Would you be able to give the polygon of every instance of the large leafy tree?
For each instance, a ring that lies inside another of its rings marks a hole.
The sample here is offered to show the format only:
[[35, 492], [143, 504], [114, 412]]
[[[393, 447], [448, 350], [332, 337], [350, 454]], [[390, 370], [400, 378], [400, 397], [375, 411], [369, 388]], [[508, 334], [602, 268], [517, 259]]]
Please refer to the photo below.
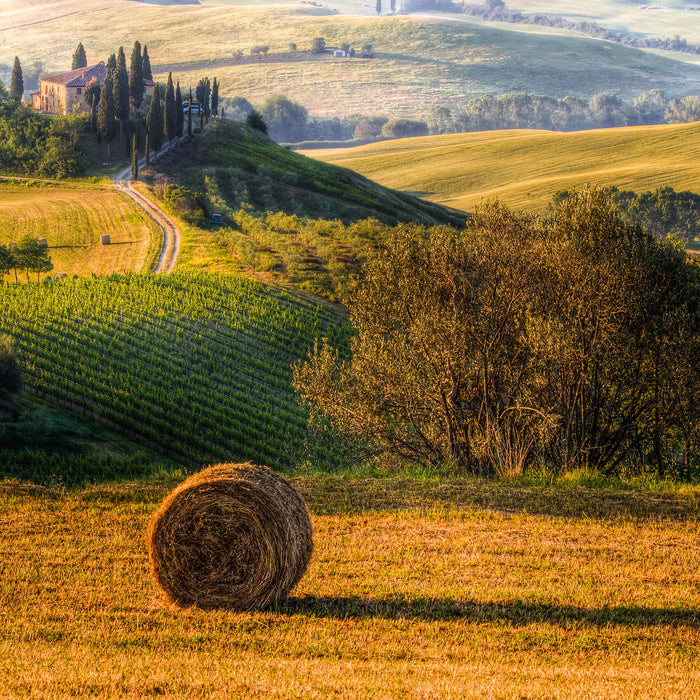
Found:
[[18, 57], [15, 56], [13, 69], [11, 75], [11, 80], [9, 93], [11, 98], [18, 101], [21, 101], [24, 91], [24, 84], [21, 64]]
[[141, 46], [139, 42], [135, 41], [130, 60], [129, 85], [129, 89], [130, 103], [133, 109], [137, 109], [142, 105], [144, 93], [143, 74], [143, 59], [141, 51]]
[[81, 41], [78, 45], [73, 55], [72, 60], [72, 70], [79, 69], [77, 68], [87, 67], [87, 58], [85, 50]]
[[451, 462], [464, 471], [486, 474], [520, 473], [535, 465], [552, 469], [583, 468], [607, 472], [653, 466], [661, 474], [670, 466], [689, 472], [700, 429], [700, 277], [680, 248], [656, 240], [636, 226], [625, 222], [604, 190], [586, 189], [567, 198], [552, 217], [545, 219], [516, 214], [496, 204], [476, 211], [464, 231], [402, 227], [382, 241], [383, 253], [367, 267], [366, 274], [347, 300], [357, 334], [346, 360], [328, 344], [318, 346], [307, 364], [295, 368], [295, 386], [318, 414], [330, 418], [341, 431], [367, 439], [404, 458], [434, 463]]
[[306, 135], [308, 112], [303, 106], [293, 102], [283, 95], [276, 94], [267, 97], [263, 103], [260, 110], [272, 138], [278, 141], [284, 141], [297, 142], [305, 139]]
[[38, 242], [31, 234], [25, 234], [16, 245], [13, 250], [13, 254], [15, 267], [25, 271], [27, 275], [27, 281], [29, 281], [29, 272], [37, 272], [37, 282], [39, 273], [50, 271], [53, 267], [47, 245]]

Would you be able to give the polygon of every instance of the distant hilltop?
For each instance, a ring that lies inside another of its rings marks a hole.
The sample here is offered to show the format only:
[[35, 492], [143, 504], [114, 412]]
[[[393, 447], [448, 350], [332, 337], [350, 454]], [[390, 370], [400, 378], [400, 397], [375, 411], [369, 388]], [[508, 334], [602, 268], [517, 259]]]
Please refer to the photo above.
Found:
[[140, 2], [148, 4], [165, 5], [169, 6], [172, 5], [199, 5], [201, 4], [200, 0], [131, 0], [133, 1]]

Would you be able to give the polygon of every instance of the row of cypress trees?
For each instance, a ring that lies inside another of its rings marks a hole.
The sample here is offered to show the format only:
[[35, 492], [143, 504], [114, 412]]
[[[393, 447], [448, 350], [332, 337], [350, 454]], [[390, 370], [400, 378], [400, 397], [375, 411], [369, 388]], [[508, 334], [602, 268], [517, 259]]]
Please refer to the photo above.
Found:
[[[134, 147], [145, 150], [147, 162], [151, 151], [159, 151], [165, 142], [183, 136], [185, 127], [185, 113], [182, 93], [179, 82], [175, 85], [170, 72], [163, 95], [160, 84], [156, 83], [147, 113], [143, 108], [145, 91], [144, 80], [154, 80], [146, 45], [141, 51], [141, 44], [136, 40], [131, 54], [130, 69], [126, 69], [126, 58], [123, 47], [109, 57], [107, 64], [107, 74], [104, 85], [100, 87], [96, 78], [86, 86], [85, 97], [92, 108], [98, 140], [107, 144], [107, 154], [109, 158], [111, 144], [119, 134], [120, 143], [129, 153]], [[202, 79], [197, 86], [197, 99], [205, 108], [200, 118], [208, 118], [212, 112], [218, 113], [218, 93], [219, 85], [216, 79], [211, 87], [208, 79]], [[84, 49], [80, 43], [74, 55], [74, 66], [87, 65]], [[192, 134], [192, 116], [188, 109], [187, 134]], [[190, 89], [188, 103], [192, 103], [192, 90]], [[141, 137], [145, 131], [145, 142]]]

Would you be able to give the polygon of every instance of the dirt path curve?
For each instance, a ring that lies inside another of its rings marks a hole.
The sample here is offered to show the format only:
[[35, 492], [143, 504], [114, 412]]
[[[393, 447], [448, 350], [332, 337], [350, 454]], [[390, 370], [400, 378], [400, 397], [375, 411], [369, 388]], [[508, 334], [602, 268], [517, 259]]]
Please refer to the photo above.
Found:
[[[159, 259], [153, 271], [158, 272], [170, 273], [174, 269], [180, 249], [181, 238], [179, 229], [175, 221], [171, 218], [154, 202], [136, 190], [132, 186], [131, 165], [116, 175], [114, 183], [117, 188], [128, 196], [150, 216], [161, 228], [164, 234], [163, 245]], [[145, 167], [145, 160], [139, 163], [139, 168]], [[166, 149], [162, 149], [159, 155], [164, 153]]]

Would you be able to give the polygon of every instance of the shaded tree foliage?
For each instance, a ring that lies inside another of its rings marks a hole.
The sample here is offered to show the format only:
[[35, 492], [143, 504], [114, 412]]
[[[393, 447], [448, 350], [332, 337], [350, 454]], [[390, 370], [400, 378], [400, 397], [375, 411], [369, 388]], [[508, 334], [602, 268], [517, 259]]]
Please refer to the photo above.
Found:
[[[616, 187], [603, 188], [628, 223], [637, 224], [660, 241], [671, 237], [686, 246], [700, 235], [700, 195], [689, 191], [677, 192], [672, 187], [664, 187], [639, 194], [633, 191], [621, 190]], [[551, 209], [556, 210], [571, 194], [567, 191], [559, 191], [552, 198]]]
[[303, 106], [293, 102], [283, 95], [275, 94], [267, 97], [263, 103], [260, 110], [271, 138], [277, 141], [295, 142], [304, 140], [306, 136], [306, 131], [308, 112]]
[[4, 334], [0, 336], [0, 392], [15, 393], [22, 387], [21, 372], [14, 345], [10, 336]]
[[107, 156], [110, 157], [111, 151], [111, 143], [116, 137], [118, 128], [116, 119], [117, 115], [114, 99], [114, 86], [116, 75], [116, 67], [108, 70], [101, 93], [98, 108], [97, 121], [98, 133], [101, 138], [107, 145]]
[[250, 127], [264, 134], [268, 133], [267, 125], [262, 115], [256, 109], [252, 109], [248, 114], [245, 120], [246, 124]]
[[120, 142], [124, 145], [124, 134], [125, 126], [130, 114], [130, 93], [129, 78], [126, 66], [126, 60], [123, 47], [119, 47], [116, 63], [116, 67], [113, 79], [114, 103], [114, 107], [117, 119], [119, 120]]
[[175, 92], [172, 77], [172, 73], [169, 73], [166, 86], [164, 103], [164, 136], [166, 140], [171, 141], [177, 136], [177, 111], [175, 99]]
[[0, 171], [25, 175], [51, 177], [66, 177], [80, 175], [86, 167], [86, 161], [78, 147], [78, 137], [85, 124], [84, 117], [74, 115], [50, 117], [38, 113], [26, 106], [10, 100], [0, 103]]
[[697, 435], [700, 430], [700, 275], [679, 248], [659, 241], [623, 219], [606, 191], [589, 188], [568, 197], [550, 218], [536, 218], [492, 204], [477, 211], [464, 229], [400, 227], [384, 240], [384, 250], [347, 299], [357, 336], [352, 340], [351, 357], [344, 360], [328, 343], [317, 346], [308, 363], [295, 367], [294, 385], [316, 413], [331, 419], [343, 433], [366, 439], [403, 458], [436, 464], [450, 462], [463, 471], [488, 475], [517, 474], [532, 468], [600, 470], [607, 473], [655, 468], [658, 473], [688, 473], [697, 466]]
[[403, 118], [396, 118], [388, 121], [383, 125], [381, 135], [387, 138], [402, 138], [427, 135], [429, 133], [427, 124], [423, 121], [411, 120]]
[[50, 271], [53, 267], [47, 245], [40, 243], [30, 234], [25, 234], [12, 248], [13, 264], [13, 268], [25, 271], [28, 282], [30, 272], [37, 272], [37, 282], [41, 273]]
[[153, 80], [152, 69], [151, 70], [150, 58], [148, 54], [147, 46], [145, 44], [143, 48], [142, 61], [141, 65], [142, 67], [142, 77], [147, 80]]
[[164, 134], [163, 135], [164, 121], [163, 111], [162, 109], [159, 85], [156, 83], [152, 97], [148, 114], [147, 121], [148, 136], [149, 148], [158, 153], [163, 144]]

